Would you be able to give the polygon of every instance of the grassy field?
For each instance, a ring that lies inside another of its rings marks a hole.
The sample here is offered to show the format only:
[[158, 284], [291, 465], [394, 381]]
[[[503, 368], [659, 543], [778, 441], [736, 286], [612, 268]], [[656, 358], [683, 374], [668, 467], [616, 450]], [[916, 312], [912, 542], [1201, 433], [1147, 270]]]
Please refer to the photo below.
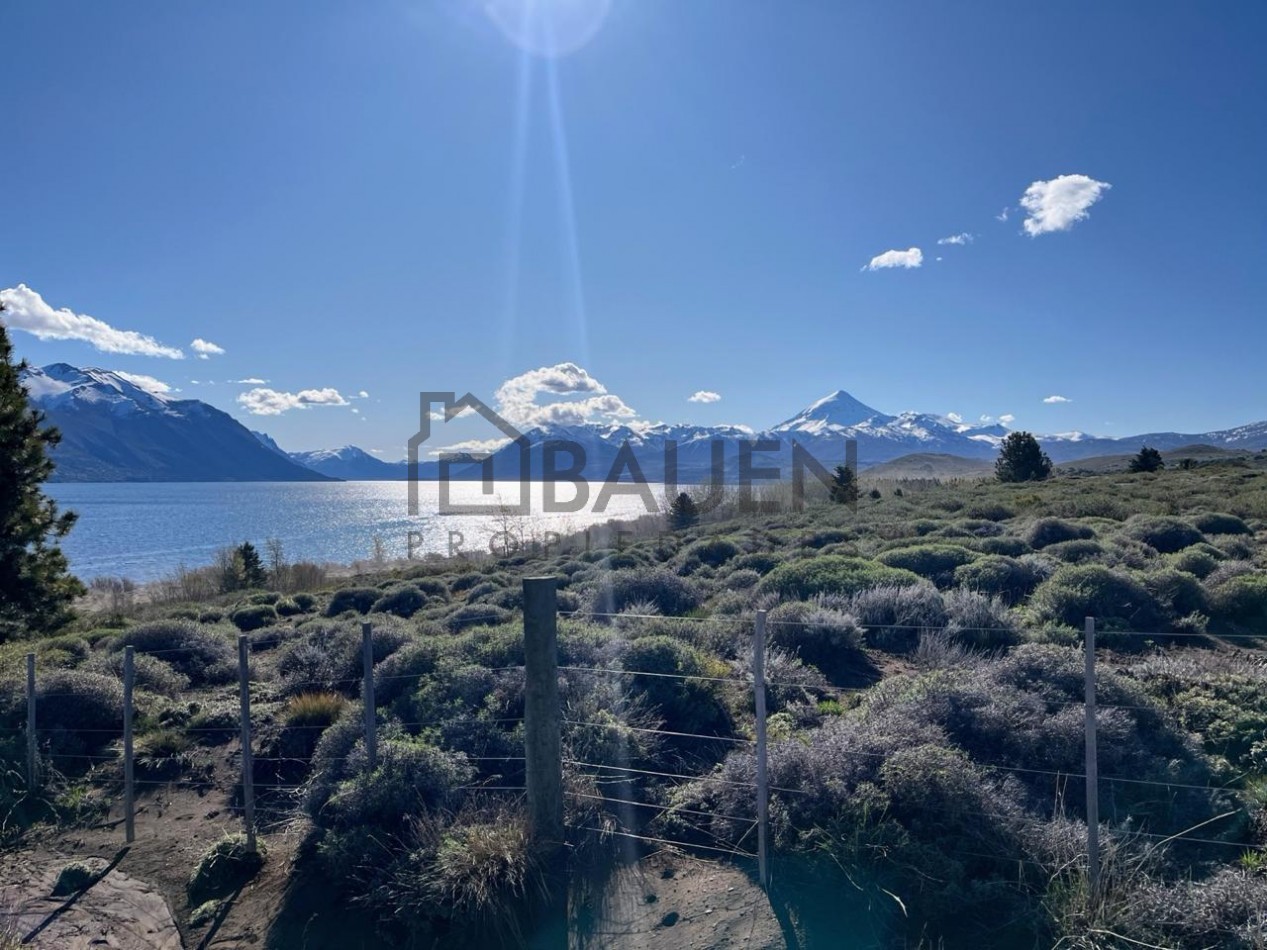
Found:
[[[117, 798], [121, 650], [137, 651], [139, 767], [150, 777], [205, 784], [233, 804], [237, 791], [221, 765], [237, 734], [235, 636], [251, 635], [256, 768], [264, 829], [302, 828], [297, 862], [304, 886], [369, 914], [386, 945], [508, 943], [518, 931], [542, 873], [527, 843], [518, 795], [478, 791], [523, 784], [521, 576], [558, 576], [561, 664], [564, 713], [567, 769], [568, 819], [577, 874], [594, 873], [616, 840], [590, 829], [622, 830], [714, 848], [750, 850], [753, 711], [749, 675], [754, 612], [768, 609], [774, 895], [810, 946], [828, 946], [846, 923], [861, 920], [888, 946], [1257, 947], [1267, 946], [1267, 688], [1267, 471], [1253, 461], [1210, 458], [1188, 471], [1067, 475], [1041, 484], [865, 480], [858, 510], [818, 503], [804, 511], [741, 516], [726, 512], [682, 533], [645, 521], [624, 549], [560, 550], [483, 562], [434, 561], [363, 575], [323, 589], [243, 592], [82, 615], [61, 637], [0, 647], [5, 833], [15, 838], [99, 819], [104, 800]], [[1081, 626], [1088, 615], [1100, 625], [1100, 812], [1104, 828], [1104, 892], [1096, 899], [1086, 885]], [[21, 654], [38, 652], [45, 789], [23, 786]], [[380, 766], [365, 777], [360, 705], [361, 621], [373, 621]], [[224, 885], [191, 887], [185, 927]], [[594, 778], [604, 767], [662, 773], [614, 784]], [[606, 797], [654, 805], [635, 823]]]

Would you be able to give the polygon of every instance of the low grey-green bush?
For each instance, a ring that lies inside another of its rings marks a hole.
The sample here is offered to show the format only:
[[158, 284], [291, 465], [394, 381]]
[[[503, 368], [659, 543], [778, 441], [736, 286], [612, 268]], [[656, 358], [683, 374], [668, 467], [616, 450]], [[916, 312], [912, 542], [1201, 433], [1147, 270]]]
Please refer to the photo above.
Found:
[[1204, 541], [1205, 537], [1202, 532], [1186, 521], [1176, 517], [1136, 515], [1129, 518], [1122, 530], [1123, 536], [1146, 544], [1163, 554], [1174, 553]]
[[662, 615], [679, 616], [690, 612], [700, 605], [702, 597], [697, 586], [688, 580], [662, 568], [642, 568], [644, 569], [615, 571], [600, 577], [591, 595], [590, 608], [595, 614], [614, 614], [625, 610], [631, 603], [653, 602]]
[[635, 673], [627, 678], [632, 695], [644, 697], [648, 707], [658, 711], [669, 730], [688, 733], [717, 734], [727, 726], [727, 714], [717, 695], [717, 683], [699, 677], [715, 676], [723, 671], [709, 666], [703, 654], [687, 644], [667, 636], [646, 636], [632, 642], [622, 657], [622, 667]]
[[1208, 535], [1253, 535], [1253, 531], [1243, 519], [1234, 515], [1222, 513], [1204, 513], [1193, 517], [1193, 525], [1201, 532]]
[[955, 545], [943, 544], [922, 544], [884, 551], [875, 558], [878, 562], [889, 567], [904, 569], [930, 580], [939, 587], [949, 586], [953, 583], [956, 569], [975, 560], [977, 555], [969, 549]]
[[247, 632], [259, 629], [276, 623], [279, 618], [276, 610], [272, 605], [263, 604], [240, 608], [230, 615], [230, 619], [239, 630]]
[[196, 906], [210, 899], [227, 896], [250, 881], [264, 864], [266, 850], [261, 842], [257, 842], [256, 850], [251, 851], [245, 833], [232, 833], [224, 836], [203, 853], [187, 884], [187, 892], [190, 904]]
[[1039, 621], [1052, 621], [1081, 628], [1086, 617], [1095, 617], [1102, 627], [1148, 632], [1156, 631], [1164, 622], [1164, 612], [1157, 600], [1139, 580], [1127, 573], [1098, 564], [1065, 566], [1041, 585], [1032, 596], [1030, 606]]
[[375, 602], [371, 612], [380, 613], [388, 613], [401, 618], [410, 618], [427, 604], [427, 597], [415, 586], [403, 586], [385, 594]]
[[911, 571], [895, 568], [860, 558], [831, 555], [825, 555], [787, 563], [766, 574], [758, 588], [760, 594], [776, 594], [786, 599], [808, 600], [818, 594], [850, 595], [873, 588], [915, 586], [928, 583]]
[[1037, 586], [1043, 579], [1032, 565], [1013, 558], [1000, 555], [987, 555], [972, 562], [964, 564], [955, 569], [954, 581], [957, 586], [991, 596], [1001, 597], [1010, 605], [1020, 604]]
[[1026, 529], [1024, 539], [1033, 549], [1041, 549], [1051, 545], [1063, 542], [1093, 538], [1095, 533], [1090, 527], [1056, 518], [1039, 518]]
[[158, 656], [188, 678], [194, 687], [232, 682], [237, 676], [237, 661], [236, 652], [230, 641], [210, 628], [189, 620], [161, 620], [142, 624], [120, 635], [112, 644], [111, 649], [119, 653], [128, 645], [133, 646], [136, 652]]
[[348, 611], [354, 611], [361, 614], [368, 613], [381, 596], [381, 592], [377, 588], [364, 587], [341, 589], [333, 594], [327, 607], [325, 613], [327, 617], [335, 617]]

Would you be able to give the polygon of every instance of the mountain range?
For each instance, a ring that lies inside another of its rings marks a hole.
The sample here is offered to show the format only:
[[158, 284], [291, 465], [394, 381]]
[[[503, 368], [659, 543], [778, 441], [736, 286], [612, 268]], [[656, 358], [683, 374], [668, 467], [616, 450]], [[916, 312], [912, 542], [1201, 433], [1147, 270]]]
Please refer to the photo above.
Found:
[[[287, 453], [266, 433], [250, 431], [227, 414], [203, 402], [154, 391], [141, 378], [99, 369], [80, 369], [63, 363], [25, 370], [22, 378], [31, 400], [63, 434], [54, 454], [57, 481], [309, 480], [402, 480], [409, 475], [405, 461], [384, 461], [355, 446]], [[863, 469], [916, 453], [990, 460], [1010, 430], [998, 424], [970, 424], [949, 416], [912, 412], [883, 414], [840, 389], [769, 429], [758, 432], [739, 426], [584, 424], [532, 428], [485, 460], [497, 477], [514, 478], [521, 474], [525, 452], [531, 476], [540, 479], [547, 457], [554, 456], [553, 471], [577, 468], [590, 481], [602, 480], [615, 470], [627, 477], [633, 468], [649, 481], [665, 481], [675, 461], [677, 483], [707, 482], [716, 452], [729, 482], [737, 476], [746, 444], [759, 443], [749, 465], [789, 472], [794, 443], [827, 468], [843, 462], [846, 439], [857, 439], [859, 466]], [[1038, 436], [1046, 451], [1057, 464], [1096, 456], [1132, 453], [1145, 444], [1164, 451], [1197, 444], [1235, 450], [1267, 449], [1267, 421], [1205, 433], [1156, 432], [1121, 438], [1094, 437], [1078, 433]], [[440, 465], [424, 448], [419, 478], [437, 479]], [[483, 466], [473, 460], [452, 477], [479, 477]]]

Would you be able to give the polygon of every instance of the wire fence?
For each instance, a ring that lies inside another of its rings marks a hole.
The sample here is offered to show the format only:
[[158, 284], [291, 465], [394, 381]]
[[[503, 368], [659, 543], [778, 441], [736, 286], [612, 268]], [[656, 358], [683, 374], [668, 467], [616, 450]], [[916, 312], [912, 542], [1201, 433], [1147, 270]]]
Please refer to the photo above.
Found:
[[[624, 662], [558, 663], [557, 620], [578, 617], [610, 623], [661, 622], [660, 614], [558, 612], [550, 580], [548, 599], [524, 597], [525, 663], [482, 667], [488, 673], [523, 673], [527, 708], [522, 716], [475, 716], [473, 712], [428, 718], [390, 717], [391, 729], [404, 731], [492, 729], [522, 737], [522, 755], [467, 749], [466, 761], [475, 765], [477, 778], [461, 788], [469, 793], [525, 796], [531, 822], [538, 829], [572, 813], [572, 830], [660, 848], [699, 850], [756, 862], [760, 882], [770, 883], [770, 805], [787, 812], [790, 801], [817, 793], [817, 788], [778, 783], [769, 776], [769, 753], [787, 738], [770, 739], [767, 706], [770, 690], [794, 691], [818, 699], [856, 697], [866, 689], [766, 677], [767, 632], [793, 626], [765, 615], [680, 618], [691, 622], [725, 624], [751, 637], [751, 661], [732, 664], [731, 671], [686, 672], [644, 668]], [[123, 823], [125, 840], [134, 841], [139, 799], [165, 789], [207, 793], [231, 783], [227, 806], [240, 819], [252, 847], [259, 827], [256, 804], [296, 800], [307, 786], [316, 743], [302, 754], [283, 754], [260, 743], [260, 722], [252, 714], [253, 689], [277, 685], [255, 676], [252, 655], [292, 641], [294, 637], [241, 635], [238, 639], [237, 715], [212, 724], [183, 723], [178, 729], [192, 738], [236, 738], [236, 748], [215, 765], [189, 775], [180, 755], [134, 741], [137, 656], [196, 659], [196, 648], [125, 649], [119, 684], [123, 694], [122, 722], [93, 725], [57, 721], [57, 707], [84, 699], [80, 694], [56, 689], [42, 693], [34, 654], [27, 654], [27, 727], [9, 730], [10, 739], [26, 738], [28, 785], [37, 789], [65, 771], [98, 790], [109, 804], [106, 824]], [[1103, 714], [1163, 714], [1162, 706], [1098, 701], [1096, 623], [1088, 619], [1084, 638], [1084, 698], [1044, 700], [1055, 706], [1085, 710], [1084, 761], [1081, 769], [972, 758], [973, 765], [995, 776], [1050, 780], [1054, 812], [1062, 808], [1071, 782], [1083, 784], [1087, 831], [1085, 859], [1092, 887], [1099, 888], [1100, 804], [1116, 787], [1155, 788], [1160, 794], [1197, 793], [1214, 796], [1236, 791], [1236, 781], [1223, 784], [1101, 773], [1097, 742]], [[690, 685], [743, 698], [754, 717], [750, 733], [696, 731], [620, 715], [656, 683]], [[377, 767], [380, 723], [376, 692], [399, 680], [420, 684], [424, 673], [391, 674], [376, 668], [372, 625], [362, 624], [361, 675], [286, 680], [288, 692], [335, 689], [359, 695], [363, 706], [362, 750], [322, 760], [371, 772]], [[1183, 843], [1248, 851], [1264, 851], [1261, 845], [1211, 836], [1207, 825], [1243, 816], [1238, 808], [1194, 828], [1175, 831], [1133, 830], [1128, 835], [1168, 845]], [[621, 700], [602, 717], [570, 715], [556, 697], [560, 676], [576, 691], [607, 680]], [[665, 746], [657, 756], [612, 760], [578, 753], [592, 733], [639, 737]], [[701, 781], [735, 791], [727, 800], [747, 803], [732, 813], [694, 806], [681, 792]], [[734, 751], [753, 756], [752, 780], [720, 768]], [[1112, 636], [1159, 640], [1200, 634], [1113, 630]], [[283, 726], [292, 733], [322, 733], [330, 723], [294, 721]], [[555, 688], [554, 709], [533, 706], [534, 689]], [[888, 754], [847, 748], [839, 754], [881, 762]], [[929, 626], [885, 623], [879, 627], [925, 633]], [[960, 630], [993, 636], [1008, 633], [1003, 628], [975, 627]], [[543, 637], [544, 651], [534, 650], [533, 639]], [[473, 615], [464, 621], [505, 619]], [[718, 821], [734, 826], [718, 834]], [[562, 782], [564, 768], [575, 781]], [[597, 807], [605, 819], [595, 824]]]

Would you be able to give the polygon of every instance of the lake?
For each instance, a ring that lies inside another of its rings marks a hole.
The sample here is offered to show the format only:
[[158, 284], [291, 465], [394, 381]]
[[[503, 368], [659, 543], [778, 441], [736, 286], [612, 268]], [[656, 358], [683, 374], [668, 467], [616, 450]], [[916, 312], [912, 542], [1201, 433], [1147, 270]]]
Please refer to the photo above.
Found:
[[[642, 499], [625, 493], [612, 496], [605, 512], [593, 512], [594, 497], [585, 509], [571, 514], [544, 514], [541, 483], [533, 484], [532, 514], [519, 518], [438, 514], [438, 483], [419, 483], [419, 516], [408, 516], [406, 481], [299, 483], [250, 482], [232, 483], [50, 483], [45, 488], [63, 509], [76, 511], [80, 518], [62, 544], [74, 572], [86, 582], [97, 576], [122, 576], [141, 583], [165, 576], [180, 564], [190, 568], [212, 564], [216, 550], [249, 540], [262, 551], [267, 538], [281, 538], [287, 560], [345, 564], [373, 557], [377, 537], [389, 559], [433, 553], [448, 553], [451, 542], [466, 551], [487, 551], [496, 534], [508, 528], [518, 535], [542, 537], [546, 531], [565, 534], [616, 518], [634, 518], [646, 513]], [[498, 483], [494, 495], [484, 495], [480, 482], [452, 482], [451, 500], [467, 504], [517, 500], [518, 483]], [[656, 501], [663, 499], [663, 485], [651, 484], [649, 488]], [[559, 486], [560, 501], [570, 500], [571, 487]]]

